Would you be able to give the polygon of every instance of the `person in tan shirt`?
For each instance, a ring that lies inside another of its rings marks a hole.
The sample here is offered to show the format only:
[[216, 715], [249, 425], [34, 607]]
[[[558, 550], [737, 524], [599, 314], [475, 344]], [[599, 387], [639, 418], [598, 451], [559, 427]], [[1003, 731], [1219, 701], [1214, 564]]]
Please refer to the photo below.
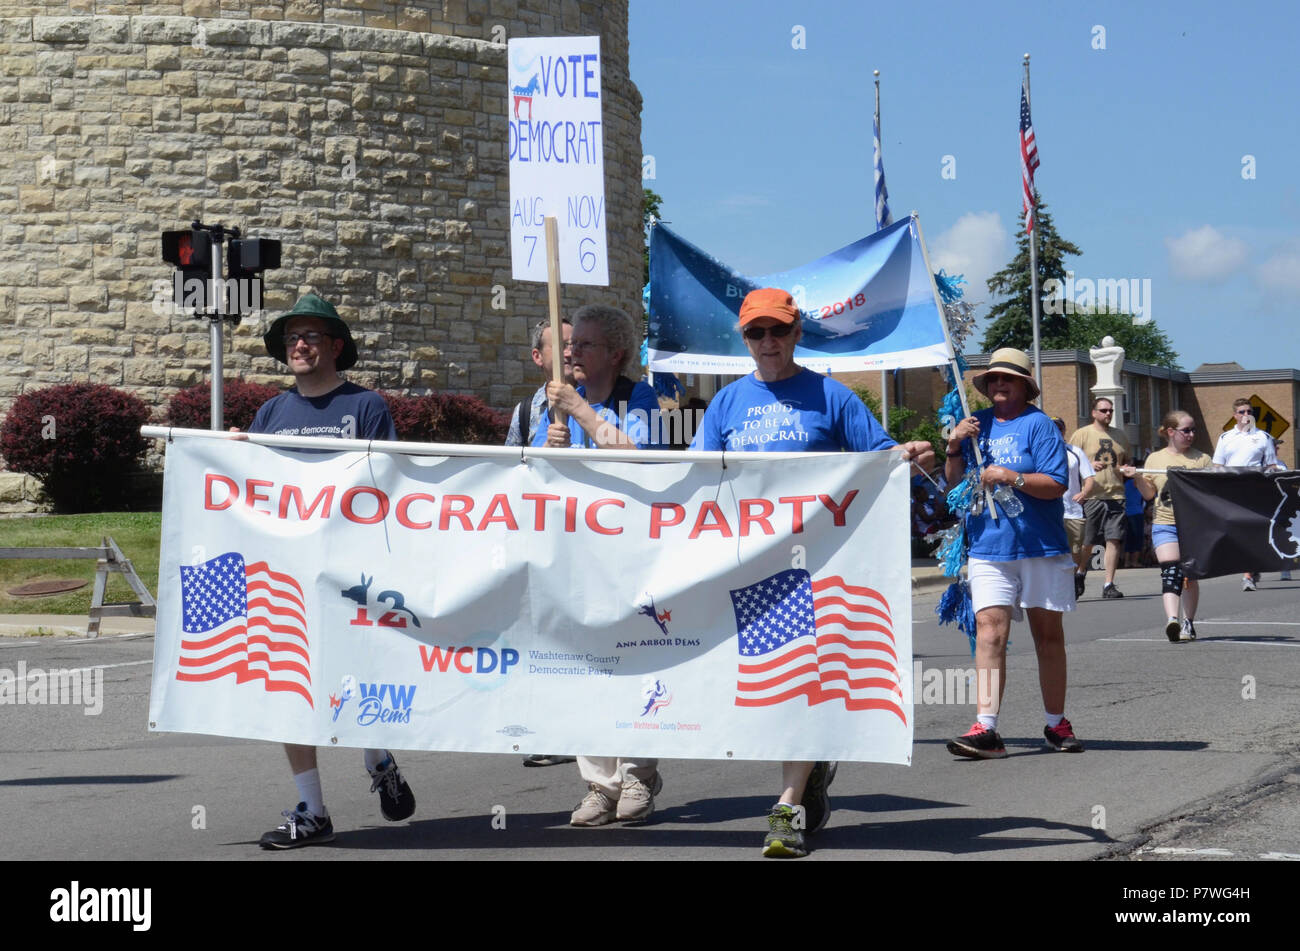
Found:
[[1070, 444], [1080, 447], [1091, 461], [1096, 476], [1092, 496], [1084, 501], [1085, 534], [1076, 565], [1075, 588], [1077, 597], [1082, 596], [1092, 548], [1098, 541], [1104, 541], [1105, 549], [1104, 561], [1105, 575], [1102, 597], [1106, 599], [1123, 598], [1114, 583], [1126, 533], [1124, 479], [1118, 468], [1128, 463], [1130, 451], [1126, 436], [1121, 430], [1111, 425], [1114, 413], [1113, 401], [1106, 397], [1096, 397], [1091, 408], [1092, 423], [1075, 431], [1069, 439]]

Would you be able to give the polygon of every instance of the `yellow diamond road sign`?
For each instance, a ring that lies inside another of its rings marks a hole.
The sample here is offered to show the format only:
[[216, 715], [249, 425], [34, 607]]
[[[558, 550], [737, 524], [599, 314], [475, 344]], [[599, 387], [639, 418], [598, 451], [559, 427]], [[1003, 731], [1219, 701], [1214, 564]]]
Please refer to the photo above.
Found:
[[[1253, 394], [1249, 397], [1257, 428], [1265, 432], [1274, 439], [1278, 439], [1290, 428], [1290, 424], [1275, 410], [1264, 401], [1257, 394]], [[1222, 430], [1226, 432], [1235, 426], [1235, 417], [1229, 417], [1228, 421], [1223, 425]]]

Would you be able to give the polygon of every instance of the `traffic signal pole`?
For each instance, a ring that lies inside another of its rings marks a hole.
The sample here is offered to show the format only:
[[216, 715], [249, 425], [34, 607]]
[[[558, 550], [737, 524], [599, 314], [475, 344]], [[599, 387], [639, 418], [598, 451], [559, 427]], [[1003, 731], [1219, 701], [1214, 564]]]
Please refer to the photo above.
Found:
[[[226, 228], [222, 225], [206, 225], [194, 220], [189, 230], [162, 232], [162, 258], [178, 269], [174, 277], [174, 302], [179, 308], [194, 307], [195, 315], [208, 320], [211, 355], [210, 400], [210, 429], [217, 432], [223, 428], [224, 390], [224, 322], [230, 320], [238, 325], [243, 314], [261, 308], [261, 272], [280, 267], [281, 243], [273, 239], [241, 239], [239, 227]], [[197, 283], [196, 296], [189, 305], [191, 279]], [[227, 280], [222, 280], [223, 260], [228, 261]], [[230, 243], [228, 256], [225, 244], [228, 238]], [[203, 276], [206, 257], [207, 275]]]
[[[207, 298], [209, 309], [208, 317], [211, 354], [210, 397], [210, 429], [218, 432], [223, 428], [224, 394], [223, 380], [224, 366], [224, 298], [222, 277], [223, 243], [221, 239], [222, 232], [218, 230], [213, 243], [211, 259], [212, 269], [210, 292]], [[215, 312], [211, 312], [215, 304]]]

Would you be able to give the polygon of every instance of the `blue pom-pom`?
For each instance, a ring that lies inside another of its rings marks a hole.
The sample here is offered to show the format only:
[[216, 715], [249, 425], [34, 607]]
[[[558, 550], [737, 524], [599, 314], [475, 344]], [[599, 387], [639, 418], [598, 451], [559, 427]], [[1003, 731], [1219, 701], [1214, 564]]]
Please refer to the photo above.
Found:
[[965, 294], [958, 285], [966, 283], [963, 275], [948, 276], [942, 268], [934, 276], [936, 286], [943, 304], [952, 303], [962, 298]]
[[968, 638], [972, 657], [974, 656], [976, 635], [975, 619], [970, 594], [969, 584], [964, 580], [959, 580], [950, 585], [944, 593], [936, 610], [940, 624], [955, 623], [959, 631], [966, 634]]

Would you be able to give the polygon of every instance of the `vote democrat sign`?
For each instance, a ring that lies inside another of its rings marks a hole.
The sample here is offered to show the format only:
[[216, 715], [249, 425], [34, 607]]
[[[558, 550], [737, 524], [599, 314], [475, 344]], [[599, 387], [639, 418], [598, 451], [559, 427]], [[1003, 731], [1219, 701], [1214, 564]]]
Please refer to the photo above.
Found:
[[543, 221], [548, 215], [557, 218], [560, 243], [560, 275], [565, 284], [608, 285], [600, 54], [599, 37], [510, 39], [508, 47], [508, 104], [512, 278], [545, 283], [547, 272]]

